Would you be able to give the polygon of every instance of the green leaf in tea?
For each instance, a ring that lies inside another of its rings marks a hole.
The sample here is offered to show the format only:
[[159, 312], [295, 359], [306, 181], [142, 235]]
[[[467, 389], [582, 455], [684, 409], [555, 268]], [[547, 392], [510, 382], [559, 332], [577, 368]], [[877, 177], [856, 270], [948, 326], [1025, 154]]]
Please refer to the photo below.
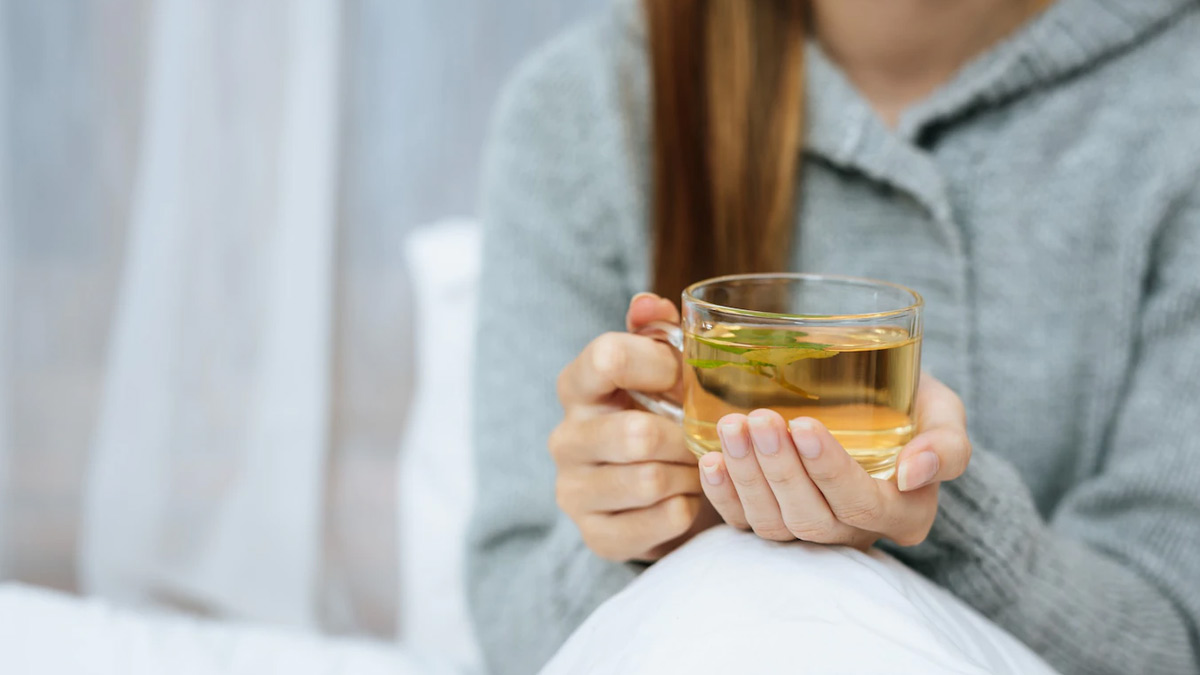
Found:
[[730, 328], [731, 336], [725, 339], [742, 345], [766, 347], [790, 347], [799, 345], [799, 338], [807, 336], [806, 332], [772, 328], [750, 327]]
[[750, 363], [761, 363], [769, 365], [782, 367], [801, 360], [810, 359], [821, 359], [835, 356], [838, 352], [825, 348], [828, 346], [812, 343], [797, 343], [797, 347], [757, 349], [746, 356]]
[[691, 335], [696, 342], [717, 351], [740, 356], [746, 360], [698, 359], [686, 359], [687, 363], [698, 369], [709, 370], [729, 366], [734, 366], [771, 380], [786, 390], [810, 400], [819, 400], [818, 396], [812, 394], [788, 381], [783, 371], [784, 366], [806, 359], [821, 359], [835, 356], [838, 352], [825, 344], [800, 341], [808, 333], [778, 328], [748, 327], [726, 327], [722, 337]]
[[741, 362], [730, 361], [710, 359], [686, 359], [685, 361], [687, 364], [699, 369], [713, 369], [725, 366], [731, 366], [753, 370], [753, 364]]
[[732, 365], [732, 362], [720, 360], [702, 359], [686, 359], [685, 362], [689, 365], [701, 369], [712, 369], [730, 365]]
[[692, 335], [693, 339], [698, 343], [719, 351], [735, 354], [742, 354], [751, 351], [752, 347], [744, 347], [730, 344], [714, 339]]
[[815, 401], [820, 399], [820, 397], [811, 393], [806, 390], [795, 385], [786, 379], [783, 375], [781, 369], [776, 369], [773, 381], [782, 388], [798, 395], [806, 399]]
[[805, 332], [768, 328], [742, 327], [727, 329], [730, 335], [718, 337], [693, 335], [693, 339], [698, 343], [719, 351], [735, 354], [743, 354], [759, 347], [791, 347], [822, 348], [826, 346], [813, 343], [799, 342], [800, 338], [806, 336]]

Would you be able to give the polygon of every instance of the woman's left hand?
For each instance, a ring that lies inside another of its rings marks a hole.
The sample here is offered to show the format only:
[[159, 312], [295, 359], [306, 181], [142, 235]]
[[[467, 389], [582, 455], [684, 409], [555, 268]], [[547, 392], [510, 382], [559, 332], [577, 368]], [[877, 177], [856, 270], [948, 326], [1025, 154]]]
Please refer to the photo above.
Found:
[[963, 405], [956, 394], [933, 377], [923, 373], [916, 401], [917, 434], [900, 453], [896, 481], [875, 479], [868, 475], [823, 425], [811, 418], [799, 418], [786, 423], [778, 413], [763, 409], [723, 417], [717, 424], [724, 453], [709, 453], [700, 458], [701, 482], [707, 497], [728, 525], [752, 530], [763, 538], [782, 541], [797, 539], [824, 544], [842, 544], [865, 550], [883, 536], [902, 546], [913, 546], [925, 540], [936, 516], [939, 483], [962, 475], [971, 455]]

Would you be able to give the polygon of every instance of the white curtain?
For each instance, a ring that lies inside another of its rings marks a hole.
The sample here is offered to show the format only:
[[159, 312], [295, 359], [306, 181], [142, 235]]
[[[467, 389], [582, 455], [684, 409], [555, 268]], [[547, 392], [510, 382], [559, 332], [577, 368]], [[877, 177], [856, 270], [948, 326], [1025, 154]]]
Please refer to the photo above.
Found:
[[84, 590], [127, 602], [173, 599], [218, 613], [316, 625], [326, 447], [328, 422], [336, 176], [338, 13], [333, 0], [280, 3], [205, 3], [176, 0], [153, 5], [145, 104], [123, 274], [118, 290], [105, 384], [91, 455], [83, 522], [80, 571]]
[[572, 20], [602, 7], [609, 0], [342, 0], [0, 0], [0, 581], [11, 579], [97, 594], [140, 606], [160, 606], [391, 638], [398, 614], [396, 450], [403, 431], [412, 375], [412, 310], [403, 263], [403, 235], [421, 222], [474, 212], [478, 155], [493, 101], [504, 77], [521, 56]]
[[399, 234], [392, 254], [364, 261], [360, 243], [391, 224], [348, 224], [341, 213], [344, 8], [337, 0], [98, 0], [70, 3], [11, 0], [0, 5], [0, 178], [0, 269], [0, 475], [0, 577], [97, 594], [135, 605], [156, 605], [347, 632], [392, 636], [397, 598], [394, 471], [396, 443], [403, 425], [408, 354]]

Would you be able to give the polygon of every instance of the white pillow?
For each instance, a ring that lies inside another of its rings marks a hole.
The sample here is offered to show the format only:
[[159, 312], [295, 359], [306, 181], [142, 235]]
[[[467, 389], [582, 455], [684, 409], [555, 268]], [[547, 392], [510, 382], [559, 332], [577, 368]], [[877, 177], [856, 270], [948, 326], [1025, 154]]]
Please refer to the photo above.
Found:
[[473, 474], [469, 439], [471, 363], [481, 243], [480, 227], [472, 221], [446, 221], [413, 231], [406, 244], [406, 257], [414, 296], [415, 393], [407, 421], [398, 465], [400, 593], [398, 624], [403, 642], [449, 663], [462, 672], [482, 671], [482, 659], [469, 622], [464, 585], [464, 541], [473, 495]]

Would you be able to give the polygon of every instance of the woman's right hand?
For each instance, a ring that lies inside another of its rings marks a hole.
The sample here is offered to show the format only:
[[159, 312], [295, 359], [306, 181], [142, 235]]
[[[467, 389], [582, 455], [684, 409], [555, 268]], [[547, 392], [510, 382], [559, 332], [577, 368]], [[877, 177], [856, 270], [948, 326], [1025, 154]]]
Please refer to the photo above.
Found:
[[549, 437], [549, 449], [557, 468], [556, 495], [559, 506], [577, 525], [587, 546], [602, 557], [617, 561], [658, 559], [701, 530], [720, 521], [705, 497], [698, 479], [697, 458], [686, 447], [681, 427], [671, 421], [635, 407], [626, 389], [661, 393], [675, 388], [679, 372], [679, 358], [672, 348], [651, 338], [631, 333], [653, 320], [679, 323], [679, 315], [672, 302], [645, 292], [633, 297], [627, 316], [628, 333], [607, 333], [596, 338], [561, 372], [556, 386], [565, 416]]

